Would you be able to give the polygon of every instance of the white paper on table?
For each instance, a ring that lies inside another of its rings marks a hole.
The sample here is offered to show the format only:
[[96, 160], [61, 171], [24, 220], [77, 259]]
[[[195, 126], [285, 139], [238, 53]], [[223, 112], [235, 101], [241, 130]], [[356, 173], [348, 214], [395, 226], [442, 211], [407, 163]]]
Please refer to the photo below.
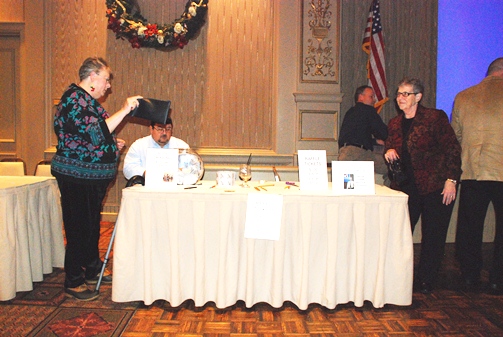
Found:
[[248, 193], [244, 238], [254, 239], [279, 240], [280, 236], [280, 230], [282, 217], [283, 201], [283, 195], [272, 194]]
[[300, 185], [300, 190], [314, 190], [312, 191], [328, 190], [328, 176], [327, 171], [326, 150], [298, 150], [299, 179]]
[[375, 186], [374, 163], [373, 161], [332, 161], [332, 188], [335, 194], [342, 195], [375, 195]]
[[179, 149], [147, 148], [146, 164], [145, 183], [145, 187], [154, 188], [156, 189], [175, 188], [177, 184], [178, 164], [178, 157]]

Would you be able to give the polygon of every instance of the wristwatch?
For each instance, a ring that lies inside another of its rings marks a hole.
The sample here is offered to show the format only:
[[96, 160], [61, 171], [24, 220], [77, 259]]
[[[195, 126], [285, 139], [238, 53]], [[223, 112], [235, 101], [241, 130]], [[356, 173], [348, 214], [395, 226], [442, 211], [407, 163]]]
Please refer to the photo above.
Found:
[[447, 181], [449, 181], [453, 183], [454, 183], [455, 186], [457, 184], [457, 180], [451, 179], [448, 178]]

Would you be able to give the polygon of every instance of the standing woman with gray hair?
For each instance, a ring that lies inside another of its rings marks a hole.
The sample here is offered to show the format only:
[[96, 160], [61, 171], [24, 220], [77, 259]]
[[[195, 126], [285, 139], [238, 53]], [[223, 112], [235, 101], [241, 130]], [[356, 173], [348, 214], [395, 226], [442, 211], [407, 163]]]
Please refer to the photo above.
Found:
[[444, 111], [425, 107], [420, 104], [424, 91], [424, 87], [420, 80], [405, 78], [398, 85], [396, 101], [400, 110], [400, 114], [389, 121], [388, 128], [388, 137], [385, 143], [385, 158], [387, 162], [392, 163], [400, 160], [403, 171], [403, 179], [392, 181], [391, 187], [409, 195], [408, 206], [412, 232], [421, 216], [422, 237], [420, 258], [416, 276], [416, 283], [421, 293], [428, 293], [432, 291], [443, 256], [446, 237], [456, 194], [456, 186], [461, 174], [461, 148], [447, 117]]
[[[79, 70], [80, 83], [70, 85], [62, 96], [54, 118], [54, 129], [58, 141], [56, 153], [52, 160], [51, 169], [52, 175], [56, 177], [61, 194], [61, 201], [66, 239], [65, 270], [66, 275], [64, 284], [65, 292], [78, 300], [93, 300], [100, 294], [87, 286], [96, 283], [103, 263], [99, 256], [98, 245], [100, 234], [100, 215], [103, 201], [109, 184], [115, 179], [120, 151], [125, 145], [124, 141], [116, 138], [114, 131], [126, 115], [138, 106], [140, 95], [127, 98], [121, 109], [111, 116], [107, 112], [101, 105], [99, 101], [111, 86], [111, 70], [104, 58], [90, 57], [85, 60]], [[104, 284], [112, 281], [111, 274], [107, 273], [103, 279]]]

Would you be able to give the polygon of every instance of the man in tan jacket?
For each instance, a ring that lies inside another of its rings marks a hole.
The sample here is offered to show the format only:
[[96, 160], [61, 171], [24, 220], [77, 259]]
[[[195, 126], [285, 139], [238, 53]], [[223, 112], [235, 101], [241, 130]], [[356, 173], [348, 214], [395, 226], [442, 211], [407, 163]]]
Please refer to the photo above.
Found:
[[456, 96], [452, 116], [452, 126], [462, 147], [462, 170], [457, 232], [456, 239], [456, 250], [464, 283], [467, 289], [475, 290], [479, 285], [482, 266], [482, 255], [481, 251], [484, 222], [489, 202], [493, 202], [496, 218], [496, 235], [494, 241], [494, 256], [489, 278], [489, 285], [488, 292], [494, 295], [503, 295], [503, 131], [503, 64], [503, 56], [493, 61], [488, 68], [487, 75], [480, 83], [461, 92]]

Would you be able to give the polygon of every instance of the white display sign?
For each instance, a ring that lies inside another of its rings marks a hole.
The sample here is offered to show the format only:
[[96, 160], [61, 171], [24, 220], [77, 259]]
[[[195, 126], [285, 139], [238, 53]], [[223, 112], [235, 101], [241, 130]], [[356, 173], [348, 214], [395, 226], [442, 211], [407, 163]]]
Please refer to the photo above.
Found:
[[298, 153], [299, 177], [300, 185], [300, 190], [314, 190], [316, 191], [328, 189], [328, 178], [327, 171], [326, 150], [299, 150]]
[[335, 194], [346, 195], [371, 195], [375, 194], [375, 186], [374, 165], [374, 161], [332, 161], [332, 188]]
[[283, 205], [283, 195], [269, 194], [249, 193], [248, 195], [246, 216], [244, 238], [254, 239], [279, 240]]
[[179, 150], [175, 149], [147, 148], [146, 164], [145, 183], [145, 187], [160, 189], [173, 188], [177, 186], [178, 162], [178, 156]]

